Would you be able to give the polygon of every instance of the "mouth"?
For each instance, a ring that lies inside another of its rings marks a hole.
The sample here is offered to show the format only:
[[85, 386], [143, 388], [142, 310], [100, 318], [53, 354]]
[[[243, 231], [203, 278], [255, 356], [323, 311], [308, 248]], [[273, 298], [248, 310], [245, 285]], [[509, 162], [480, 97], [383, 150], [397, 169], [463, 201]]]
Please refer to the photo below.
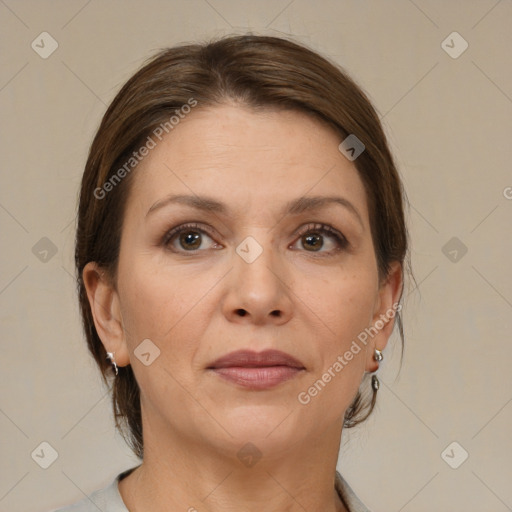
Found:
[[231, 383], [248, 389], [259, 390], [269, 389], [295, 377], [305, 370], [304, 365], [298, 360], [292, 356], [283, 352], [275, 350], [269, 350], [261, 352], [256, 352], [245, 350], [240, 350], [226, 355], [218, 359], [207, 368], [208, 369], [223, 379]]

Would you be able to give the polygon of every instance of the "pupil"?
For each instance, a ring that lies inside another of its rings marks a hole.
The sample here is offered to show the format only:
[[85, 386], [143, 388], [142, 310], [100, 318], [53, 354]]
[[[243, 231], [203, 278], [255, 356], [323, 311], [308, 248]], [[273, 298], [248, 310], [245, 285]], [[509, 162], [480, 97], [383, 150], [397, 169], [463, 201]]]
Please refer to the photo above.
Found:
[[[315, 245], [310, 245], [309, 242], [314, 239], [319, 240], [319, 235], [317, 234], [313, 234], [315, 235], [308, 235], [304, 238], [308, 241], [305, 243], [311, 247], [315, 248]], [[323, 245], [323, 243], [320, 243], [320, 245], [316, 245], [317, 248], [321, 248]]]
[[197, 242], [193, 247], [192, 246], [189, 242], [196, 242], [199, 240], [200, 236], [198, 233], [192, 234], [191, 233], [193, 232], [187, 232], [189, 233], [182, 234], [181, 240], [186, 244], [184, 245], [188, 245], [188, 247], [197, 248], [197, 246], [200, 246], [200, 240], [198, 244]]

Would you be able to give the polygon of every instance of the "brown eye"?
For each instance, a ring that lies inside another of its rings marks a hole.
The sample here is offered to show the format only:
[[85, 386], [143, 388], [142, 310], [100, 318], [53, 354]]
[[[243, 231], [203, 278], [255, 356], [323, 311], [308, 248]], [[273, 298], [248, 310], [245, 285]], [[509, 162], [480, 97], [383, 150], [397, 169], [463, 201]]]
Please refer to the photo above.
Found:
[[201, 245], [201, 234], [195, 232], [189, 231], [180, 232], [178, 237], [181, 247], [194, 250], [198, 249]]
[[204, 237], [211, 240], [211, 238], [204, 228], [199, 228], [197, 224], [187, 224], [189, 225], [184, 225], [174, 228], [166, 234], [162, 242], [163, 245], [170, 248], [173, 252], [192, 252], [200, 250], [201, 247], [204, 241]]
[[[333, 228], [327, 225], [321, 224], [309, 224], [299, 234], [301, 243], [307, 252], [314, 253], [318, 253], [322, 256], [328, 256], [333, 253], [342, 250], [348, 246], [348, 241], [343, 235]], [[329, 239], [332, 241], [327, 246], [331, 245], [331, 249], [329, 251], [329, 246], [326, 251], [321, 251], [324, 247], [325, 243], [324, 242], [325, 239]]]
[[304, 245], [304, 247], [309, 247], [316, 251], [320, 249], [324, 246], [323, 245], [322, 235], [320, 234], [314, 233], [316, 234], [310, 234], [302, 236], [302, 240]]

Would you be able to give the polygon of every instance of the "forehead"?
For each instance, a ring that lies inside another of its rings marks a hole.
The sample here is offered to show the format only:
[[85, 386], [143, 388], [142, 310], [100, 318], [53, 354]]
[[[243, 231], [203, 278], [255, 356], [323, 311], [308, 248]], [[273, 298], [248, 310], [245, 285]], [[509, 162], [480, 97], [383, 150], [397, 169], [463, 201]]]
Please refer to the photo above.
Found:
[[356, 167], [337, 150], [342, 137], [321, 122], [304, 113], [296, 111], [256, 111], [243, 107], [224, 105], [211, 108], [196, 108], [176, 125], [155, 146], [136, 168], [130, 196], [132, 201], [147, 211], [156, 202], [171, 194], [205, 195], [218, 197], [231, 206], [230, 210], [241, 212], [259, 208], [269, 212], [275, 207], [276, 211], [294, 199], [304, 196], [341, 195], [357, 206], [364, 223], [368, 222], [365, 190]]

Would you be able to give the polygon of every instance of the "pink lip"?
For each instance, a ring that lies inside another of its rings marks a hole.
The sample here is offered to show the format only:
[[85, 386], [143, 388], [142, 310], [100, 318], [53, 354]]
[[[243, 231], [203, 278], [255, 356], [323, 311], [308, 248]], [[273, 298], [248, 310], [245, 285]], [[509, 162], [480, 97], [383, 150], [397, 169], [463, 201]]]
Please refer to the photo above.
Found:
[[305, 369], [302, 363], [288, 354], [275, 350], [269, 350], [257, 353], [252, 351], [240, 350], [229, 354], [217, 360], [207, 368], [213, 371], [224, 379], [250, 389], [267, 389], [292, 378]]

